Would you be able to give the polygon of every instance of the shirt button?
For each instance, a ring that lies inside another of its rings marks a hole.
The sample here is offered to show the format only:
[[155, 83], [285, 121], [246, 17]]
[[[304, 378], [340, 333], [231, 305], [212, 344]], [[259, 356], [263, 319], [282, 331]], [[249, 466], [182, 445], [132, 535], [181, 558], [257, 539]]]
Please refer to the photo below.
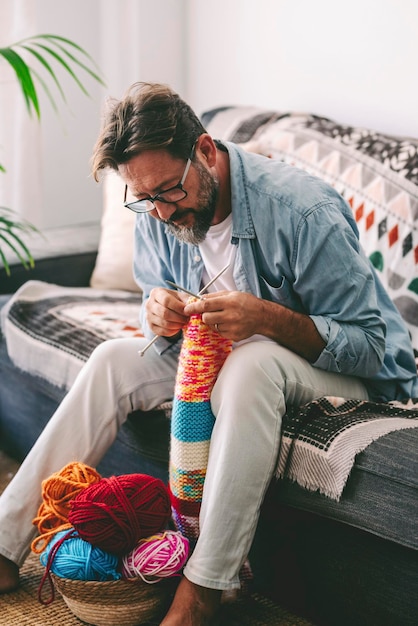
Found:
[[201, 256], [197, 255], [194, 256], [194, 261], [196, 262], [200, 262], [201, 260]]

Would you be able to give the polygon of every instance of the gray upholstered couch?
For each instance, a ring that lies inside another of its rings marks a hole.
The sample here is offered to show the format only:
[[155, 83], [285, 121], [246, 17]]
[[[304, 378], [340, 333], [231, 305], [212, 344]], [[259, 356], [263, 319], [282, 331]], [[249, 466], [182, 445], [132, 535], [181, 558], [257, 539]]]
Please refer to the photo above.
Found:
[[[417, 470], [418, 430], [414, 421], [408, 427], [382, 435], [369, 445], [362, 444], [339, 500], [303, 487], [288, 478], [274, 480], [267, 495], [250, 559], [255, 578], [255, 587], [319, 624], [357, 626], [408, 626], [418, 622], [418, 539]], [[418, 204], [418, 141], [386, 137], [361, 129], [346, 127], [309, 114], [288, 114], [251, 108], [226, 107], [206, 113], [203, 120], [213, 136], [234, 141], [250, 149], [307, 169], [334, 184], [352, 206], [360, 230], [362, 242], [410, 328], [414, 348], [418, 349], [418, 245], [417, 226]], [[23, 332], [33, 344], [35, 335], [27, 332], [36, 315], [19, 303], [10, 314], [17, 330], [8, 343], [2, 335], [0, 346], [0, 446], [18, 459], [23, 458], [59, 403], [71, 381], [44, 375], [29, 363], [26, 367], [24, 349], [17, 358], [14, 343]], [[93, 225], [51, 234], [51, 245], [41, 243], [36, 268], [28, 274], [16, 266], [10, 279], [0, 269], [0, 305], [6, 304], [17, 289], [28, 279], [69, 287], [65, 302], [81, 297], [73, 288], [84, 287], [90, 293], [91, 278], [97, 270], [97, 246], [100, 236], [100, 256], [106, 255], [103, 231], [118, 228], [106, 216], [101, 233]], [[108, 475], [141, 471], [167, 479], [170, 405], [150, 414], [133, 413], [98, 469]], [[132, 307], [140, 305], [140, 294], [129, 284], [107, 284], [96, 276], [92, 283], [110, 297], [109, 307], [120, 297]], [[406, 413], [402, 407], [390, 407], [391, 414], [383, 416], [388, 407], [366, 406], [366, 413], [355, 428], [371, 417], [374, 424], [395, 420], [397, 410], [402, 419], [418, 418], [418, 411]], [[308, 407], [301, 417], [308, 425], [328, 418], [321, 407]], [[286, 430], [289, 440], [304, 427], [290, 414]], [[42, 340], [50, 349], [57, 336], [51, 326], [51, 333], [44, 329]], [[109, 261], [118, 261], [115, 243]], [[53, 364], [58, 370], [63, 357], [61, 352]], [[3, 329], [6, 336], [10, 330], [3, 314]], [[94, 334], [96, 343], [106, 337]], [[75, 323], [72, 333], [82, 332]], [[124, 293], [112, 291], [114, 287], [124, 289]], [[337, 411], [331, 418], [343, 419]], [[85, 353], [79, 358], [81, 368]], [[119, 199], [120, 189], [113, 190]]]

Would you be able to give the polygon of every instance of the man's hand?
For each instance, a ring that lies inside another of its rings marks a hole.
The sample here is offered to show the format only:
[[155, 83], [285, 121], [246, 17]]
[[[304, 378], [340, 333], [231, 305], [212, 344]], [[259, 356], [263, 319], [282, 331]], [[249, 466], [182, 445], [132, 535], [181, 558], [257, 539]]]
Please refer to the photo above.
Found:
[[188, 296], [179, 292], [173, 290], [161, 288], [155, 288], [151, 290], [150, 295], [145, 305], [147, 321], [150, 328], [155, 335], [167, 337], [172, 337], [179, 333], [187, 322], [189, 317], [184, 311]]
[[188, 316], [195, 314], [202, 314], [202, 321], [206, 324], [213, 327], [222, 335], [234, 341], [240, 341], [260, 332], [260, 314], [262, 306], [262, 300], [250, 294], [237, 291], [222, 291], [214, 293], [205, 294], [202, 300], [198, 300], [186, 305], [183, 313]]
[[204, 323], [212, 327], [223, 336], [235, 341], [240, 341], [246, 339], [255, 334], [261, 334], [288, 348], [311, 362], [315, 362], [325, 346], [325, 342], [319, 334], [313, 321], [309, 316], [289, 309], [280, 304], [264, 300], [248, 293], [233, 291], [221, 291], [215, 293], [205, 294], [203, 299], [188, 304], [184, 307], [183, 314], [187, 316], [194, 314], [202, 314], [202, 319]]

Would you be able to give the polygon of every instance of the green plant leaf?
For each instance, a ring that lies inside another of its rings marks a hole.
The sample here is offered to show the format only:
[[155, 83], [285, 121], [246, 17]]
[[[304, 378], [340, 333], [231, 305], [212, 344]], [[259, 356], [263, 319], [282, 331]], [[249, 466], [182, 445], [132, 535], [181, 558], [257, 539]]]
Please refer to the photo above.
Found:
[[[35, 232], [41, 234], [39, 230], [32, 224], [26, 220], [22, 219], [16, 219], [12, 217], [16, 213], [13, 210], [6, 207], [0, 206], [0, 229], [5, 230], [17, 229], [26, 232]], [[11, 217], [8, 217], [9, 214]]]
[[[74, 48], [84, 56], [98, 69], [99, 69], [93, 58], [87, 51], [74, 41], [69, 39], [62, 36], [50, 34], [43, 34], [35, 37], [38, 39], [45, 39], [54, 42], [58, 45], [57, 42], [65, 43], [69, 46]], [[33, 37], [29, 39], [34, 39]]]
[[[40, 119], [40, 108], [34, 78], [45, 92], [54, 110], [58, 112], [58, 107], [52, 93], [44, 79], [36, 69], [28, 65], [16, 50], [22, 50], [31, 55], [51, 79], [60, 93], [62, 99], [66, 104], [66, 97], [58, 76], [56, 72], [47, 59], [52, 59], [75, 81], [79, 88], [86, 96], [90, 95], [75, 69], [71, 67], [70, 63], [100, 84], [106, 86], [98, 71], [97, 65], [89, 54], [80, 46], [71, 40], [57, 35], [42, 34], [36, 36], [23, 39], [5, 48], [0, 48], [0, 54], [11, 66], [14, 70], [20, 85], [29, 113], [34, 110], [38, 119]], [[81, 58], [77, 58], [72, 52], [76, 52]], [[94, 72], [91, 66], [97, 68]], [[85, 59], [85, 63], [81, 59]]]
[[10, 267], [7, 261], [6, 256], [3, 250], [5, 245], [14, 252], [24, 267], [27, 269], [33, 268], [35, 264], [34, 259], [29, 250], [27, 245], [15, 231], [26, 232], [39, 232], [37, 228], [26, 220], [19, 220], [13, 219], [8, 216], [13, 214], [12, 210], [5, 207], [0, 207], [0, 257], [3, 263], [7, 275], [10, 275]]
[[89, 93], [75, 73], [65, 60], [54, 50], [43, 44], [39, 43], [33, 44], [47, 52], [59, 63], [62, 65], [67, 72], [74, 80], [78, 85], [82, 92], [87, 96], [89, 96]]
[[[34, 266], [34, 260], [27, 247], [24, 243], [18, 236], [13, 233], [8, 233], [8, 238], [0, 232], [0, 239], [4, 241], [7, 246], [13, 250], [18, 257], [22, 264], [27, 268]], [[23, 257], [17, 246], [14, 245], [14, 241], [19, 245], [27, 256], [27, 260]]]
[[[60, 36], [52, 35], [41, 35], [40, 37], [45, 39], [52, 43], [63, 51], [71, 60], [82, 68], [93, 78], [103, 86], [107, 86], [98, 73], [100, 70], [92, 57], [80, 46], [71, 40]], [[88, 60], [93, 65], [96, 67], [97, 71], [93, 72], [91, 68], [71, 54], [69, 50], [62, 44], [66, 44], [69, 48], [73, 48]]]
[[[49, 100], [52, 107], [57, 114], [58, 112], [58, 106], [47, 84], [40, 74], [33, 69], [32, 68], [32, 73], [33, 75], [40, 84], [44, 90], [45, 93]], [[66, 104], [66, 100], [64, 96], [64, 100]], [[61, 85], [60, 88], [61, 90]]]
[[[66, 102], [65, 94], [54, 72], [49, 64], [39, 52], [27, 45], [22, 45], [22, 47], [35, 57], [41, 65], [45, 68], [52, 78], [60, 93], [64, 102]], [[43, 88], [50, 94], [49, 90], [46, 86], [46, 84], [41, 78], [39, 74], [32, 68], [32, 73], [36, 75], [37, 80], [42, 83]]]
[[91, 70], [87, 65], [83, 63], [73, 55], [65, 48], [59, 44], [56, 45], [68, 56], [68, 58], [71, 60], [80, 67], [93, 78], [98, 82], [104, 86], [106, 85], [99, 75]]
[[7, 276], [9, 276], [11, 275], [10, 268], [9, 263], [8, 265], [7, 259], [0, 246], [0, 259], [2, 260], [5, 271]]
[[22, 91], [29, 113], [33, 112], [31, 108], [32, 106], [39, 120], [40, 117], [40, 112], [37, 94], [31, 75], [30, 69], [20, 55], [11, 48], [0, 48], [0, 54], [12, 67], [20, 84]]
[[[3, 240], [4, 242], [16, 255], [25, 269], [29, 269], [34, 267], [34, 260], [28, 248], [24, 242], [17, 235], [11, 231], [8, 232], [6, 237], [2, 232], [2, 229], [0, 229], [0, 240]], [[21, 247], [26, 257], [24, 256], [17, 246]], [[9, 267], [8, 263], [4, 264], [7, 273], [6, 266]]]

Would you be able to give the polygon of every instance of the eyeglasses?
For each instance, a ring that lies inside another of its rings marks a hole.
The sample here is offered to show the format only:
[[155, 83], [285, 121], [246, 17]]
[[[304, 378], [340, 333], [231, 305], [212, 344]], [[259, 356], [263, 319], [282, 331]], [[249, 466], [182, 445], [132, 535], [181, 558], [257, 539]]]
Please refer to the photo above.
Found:
[[181, 179], [178, 184], [168, 189], [164, 190], [153, 196], [147, 196], [131, 202], [126, 202], [128, 188], [125, 184], [124, 202], [123, 203], [125, 207], [137, 213], [144, 213], [152, 211], [156, 208], [155, 203], [156, 201], [164, 203], [176, 203], [186, 198], [188, 194], [186, 190], [182, 188], [191, 165], [194, 154], [196, 142], [192, 148], [190, 155], [187, 161], [185, 169]]

